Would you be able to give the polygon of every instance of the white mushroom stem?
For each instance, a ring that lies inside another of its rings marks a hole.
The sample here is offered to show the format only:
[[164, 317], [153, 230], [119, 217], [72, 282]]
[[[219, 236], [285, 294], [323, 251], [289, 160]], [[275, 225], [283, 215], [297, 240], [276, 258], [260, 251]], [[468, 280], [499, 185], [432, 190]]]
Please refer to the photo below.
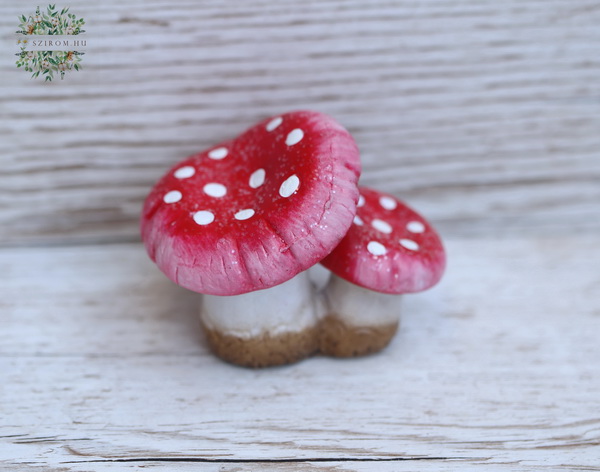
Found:
[[[264, 366], [290, 362], [312, 354], [316, 349], [315, 330], [318, 322], [315, 304], [315, 289], [305, 271], [286, 282], [271, 288], [233, 296], [224, 296], [204, 295], [200, 316], [208, 335], [211, 346], [216, 353], [226, 360], [238, 364], [254, 366]], [[245, 354], [240, 351], [252, 351], [252, 355]]]
[[370, 290], [351, 283], [333, 274], [323, 292], [325, 298], [329, 316], [335, 316], [348, 325], [358, 327], [385, 326], [398, 323], [399, 319], [401, 296], [381, 293]]
[[314, 288], [304, 271], [285, 283], [270, 288], [232, 296], [220, 296], [204, 295], [201, 313], [201, 318], [205, 326], [225, 334], [243, 338], [251, 338], [266, 334], [275, 336], [288, 332], [298, 332], [316, 325], [317, 321], [315, 312], [314, 297]]
[[332, 274], [328, 284], [323, 291], [323, 295], [326, 312], [321, 325], [320, 347], [322, 352], [336, 356], [345, 357], [365, 354], [378, 351], [387, 345], [395, 333], [399, 323], [401, 303], [401, 296], [380, 293], [358, 286]]

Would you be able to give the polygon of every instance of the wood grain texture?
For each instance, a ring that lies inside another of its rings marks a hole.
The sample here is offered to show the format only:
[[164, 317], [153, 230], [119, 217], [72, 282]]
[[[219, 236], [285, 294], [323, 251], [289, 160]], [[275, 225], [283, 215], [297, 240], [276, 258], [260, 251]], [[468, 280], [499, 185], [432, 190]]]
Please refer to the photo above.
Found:
[[[84, 58], [83, 70], [51, 84], [33, 81], [8, 58], [0, 64], [0, 140], [0, 241], [2, 245], [131, 241], [137, 239], [137, 219], [142, 200], [153, 182], [173, 163], [213, 143], [234, 136], [259, 119], [291, 109], [314, 108], [334, 115], [355, 135], [361, 150], [364, 164], [363, 182], [401, 196], [430, 217], [445, 234], [464, 235], [570, 233], [574, 230], [595, 233], [600, 227], [600, 64], [597, 53], [600, 47], [600, 10], [596, 0], [418, 1], [414, 2], [318, 0], [269, 2], [254, 0], [248, 2], [139, 0], [94, 2], [72, 0], [70, 10], [85, 18], [91, 48]], [[0, 39], [3, 51], [17, 50], [12, 37], [18, 15], [26, 12], [26, 4], [0, 1]]]
[[210, 355], [199, 332], [196, 314], [197, 296], [166, 281], [136, 244], [61, 248], [0, 249], [2, 329], [0, 333], [0, 469], [58, 471], [149, 470], [268, 471], [539, 470], [597, 470], [600, 441], [600, 343], [599, 254], [595, 237], [449, 240], [450, 268], [441, 284], [433, 290], [404, 298], [402, 328], [390, 347], [379, 355], [353, 360], [315, 358], [284, 368], [249, 370], [228, 365]]

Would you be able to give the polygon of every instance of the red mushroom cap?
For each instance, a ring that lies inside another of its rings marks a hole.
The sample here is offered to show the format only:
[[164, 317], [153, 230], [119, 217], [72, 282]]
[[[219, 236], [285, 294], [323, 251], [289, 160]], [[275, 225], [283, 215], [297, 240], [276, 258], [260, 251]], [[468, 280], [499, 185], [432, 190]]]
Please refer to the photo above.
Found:
[[365, 187], [361, 187], [357, 211], [353, 225], [339, 245], [321, 263], [342, 279], [375, 291], [392, 294], [397, 294], [422, 291], [436, 284], [444, 272], [446, 260], [444, 249], [440, 238], [431, 225], [419, 214], [394, 197]]
[[235, 139], [220, 144], [180, 162], [158, 181], [145, 201], [141, 223], [142, 238], [150, 256], [171, 280], [193, 291], [217, 295], [233, 295], [270, 287], [281, 283], [318, 262], [337, 245], [351, 225], [358, 197], [357, 181], [360, 171], [359, 154], [354, 140], [344, 128], [329, 116], [311, 111], [298, 111], [267, 119], [251, 128]]

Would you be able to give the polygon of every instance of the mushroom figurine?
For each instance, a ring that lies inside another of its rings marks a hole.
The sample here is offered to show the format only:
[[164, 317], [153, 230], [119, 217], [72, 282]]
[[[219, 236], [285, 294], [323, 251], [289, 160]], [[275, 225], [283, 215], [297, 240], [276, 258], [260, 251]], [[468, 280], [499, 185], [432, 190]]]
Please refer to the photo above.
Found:
[[290, 363], [314, 353], [318, 347], [315, 293], [305, 270], [319, 262], [337, 246], [352, 224], [359, 195], [357, 183], [360, 172], [359, 152], [351, 135], [331, 117], [314, 111], [297, 111], [266, 119], [231, 141], [224, 142], [192, 156], [173, 167], [159, 180], [145, 201], [141, 222], [141, 234], [148, 253], [169, 279], [186, 288], [204, 295], [200, 317], [212, 350], [223, 359], [236, 364], [256, 367]]
[[399, 294], [419, 292], [431, 287], [439, 281], [445, 269], [446, 257], [440, 237], [428, 222], [419, 214], [394, 197], [362, 186], [357, 211], [352, 227], [338, 246], [321, 263], [333, 273], [323, 292], [325, 313], [320, 326], [320, 351], [324, 354], [340, 357], [358, 356], [379, 351], [389, 343], [397, 330], [399, 322]]

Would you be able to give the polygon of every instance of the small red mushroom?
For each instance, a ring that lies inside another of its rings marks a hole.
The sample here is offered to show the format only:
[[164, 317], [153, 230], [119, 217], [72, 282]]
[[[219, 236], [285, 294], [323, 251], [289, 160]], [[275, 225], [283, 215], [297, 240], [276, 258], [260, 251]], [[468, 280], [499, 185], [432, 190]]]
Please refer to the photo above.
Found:
[[249, 129], [238, 137], [192, 156], [175, 166], [155, 185], [145, 202], [141, 224], [142, 238], [150, 256], [170, 279], [182, 286], [205, 295], [201, 317], [213, 349], [222, 357], [234, 363], [257, 366], [290, 362], [305, 355], [316, 347], [307, 341], [306, 330], [313, 330], [317, 323], [312, 292], [307, 278], [289, 280], [325, 257], [342, 239], [352, 223], [358, 198], [357, 180], [360, 172], [358, 149], [351, 135], [330, 116], [311, 111], [298, 111], [270, 118]]
[[388, 344], [397, 330], [399, 315], [398, 297], [392, 295], [418, 292], [430, 288], [440, 280], [445, 268], [446, 258], [441, 239], [433, 228], [422, 216], [394, 197], [362, 186], [356, 215], [352, 226], [343, 240], [321, 263], [333, 273], [325, 291], [326, 314], [321, 325], [320, 350], [327, 354], [342, 357], [360, 355], [380, 350]]

